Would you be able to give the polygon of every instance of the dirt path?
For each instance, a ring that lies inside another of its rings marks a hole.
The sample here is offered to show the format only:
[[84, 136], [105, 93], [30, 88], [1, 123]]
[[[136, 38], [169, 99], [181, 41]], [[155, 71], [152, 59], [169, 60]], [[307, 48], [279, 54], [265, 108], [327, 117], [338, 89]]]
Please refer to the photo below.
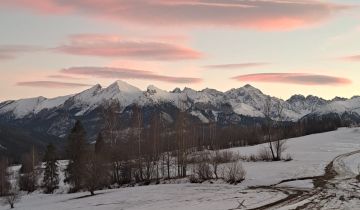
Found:
[[[360, 184], [359, 184], [355, 174], [347, 169], [344, 165], [338, 163], [348, 157], [360, 153], [360, 150], [340, 155], [335, 158], [326, 166], [324, 176], [306, 177], [295, 179], [284, 180], [277, 184], [265, 187], [257, 187], [256, 189], [264, 188], [269, 189], [269, 188], [281, 191], [287, 195], [287, 197], [277, 201], [260, 207], [254, 208], [254, 210], [273, 209], [294, 209], [298, 210], [303, 209], [353, 209], [352, 206], [359, 206], [360, 210]], [[309, 190], [293, 188], [279, 187], [277, 185], [288, 182], [299, 180], [309, 180], [310, 178], [314, 184], [314, 188]], [[333, 165], [338, 165], [338, 169]]]

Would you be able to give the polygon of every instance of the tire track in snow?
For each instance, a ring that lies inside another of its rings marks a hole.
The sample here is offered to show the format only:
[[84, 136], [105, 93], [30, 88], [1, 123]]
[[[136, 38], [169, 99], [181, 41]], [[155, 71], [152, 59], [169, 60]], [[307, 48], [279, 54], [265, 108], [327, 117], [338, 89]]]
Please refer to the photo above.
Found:
[[[352, 193], [358, 193], [360, 186], [354, 184], [356, 181], [356, 174], [348, 168], [343, 160], [353, 155], [360, 153], [360, 149], [359, 150], [343, 154], [336, 157], [326, 166], [324, 175], [320, 176], [308, 177], [284, 180], [277, 184], [265, 187], [258, 187], [255, 189], [273, 189], [281, 191], [288, 195], [286, 198], [255, 208], [253, 210], [276, 209], [314, 209], [314, 208], [318, 209], [325, 208], [326, 204], [338, 205], [339, 210], [342, 204], [346, 202], [345, 195], [349, 194], [350, 201], [353, 198], [358, 198]], [[278, 184], [300, 180], [307, 180], [312, 178], [314, 185], [314, 189], [310, 190], [306, 190], [298, 188], [277, 187]], [[337, 191], [343, 192], [343, 195], [337, 196]], [[339, 204], [338, 200], [342, 201]]]

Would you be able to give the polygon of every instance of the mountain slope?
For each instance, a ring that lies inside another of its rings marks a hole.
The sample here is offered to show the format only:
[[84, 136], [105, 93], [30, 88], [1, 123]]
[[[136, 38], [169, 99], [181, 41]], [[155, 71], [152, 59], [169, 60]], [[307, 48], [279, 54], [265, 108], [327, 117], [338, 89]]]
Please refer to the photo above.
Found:
[[19, 160], [21, 154], [24, 154], [30, 150], [33, 146], [41, 151], [38, 152], [43, 152], [48, 144], [52, 143], [60, 148], [63, 146], [64, 142], [59, 138], [55, 136], [51, 136], [46, 134], [35, 132], [32, 130], [28, 130], [17, 127], [10, 126], [6, 125], [0, 125], [0, 154]]

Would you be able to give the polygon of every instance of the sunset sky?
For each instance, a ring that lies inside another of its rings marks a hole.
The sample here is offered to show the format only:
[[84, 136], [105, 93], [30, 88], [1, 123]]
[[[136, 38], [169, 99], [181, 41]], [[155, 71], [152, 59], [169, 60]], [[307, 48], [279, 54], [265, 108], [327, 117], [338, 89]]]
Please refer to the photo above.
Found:
[[153, 84], [161, 89], [171, 90], [177, 87], [188, 87], [198, 90], [208, 87], [224, 91], [250, 84], [269, 94], [285, 99], [294, 94], [315, 95], [330, 99], [336, 96], [347, 97], [360, 94], [360, 0], [330, 0], [326, 1], [308, 0], [0, 0], [0, 101], [40, 96], [51, 97], [76, 93], [98, 83], [105, 87], [116, 80], [120, 79], [145, 90], [148, 85]]

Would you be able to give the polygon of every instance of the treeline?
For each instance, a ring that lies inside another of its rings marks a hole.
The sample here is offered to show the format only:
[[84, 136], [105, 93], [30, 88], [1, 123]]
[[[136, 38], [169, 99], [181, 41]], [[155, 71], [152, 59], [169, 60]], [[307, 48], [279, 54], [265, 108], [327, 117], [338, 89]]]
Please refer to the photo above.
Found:
[[33, 192], [39, 189], [43, 189], [44, 193], [52, 193], [58, 188], [59, 180], [58, 158], [55, 148], [52, 144], [49, 144], [43, 159], [40, 158], [38, 153], [33, 146], [31, 151], [23, 156], [21, 162], [21, 166], [19, 170], [16, 169], [16, 167], [9, 167], [9, 159], [4, 157], [0, 157], [0, 200], [5, 204], [9, 204], [11, 208], [14, 208], [15, 203], [20, 200], [21, 196], [20, 191], [25, 191], [29, 193]]

